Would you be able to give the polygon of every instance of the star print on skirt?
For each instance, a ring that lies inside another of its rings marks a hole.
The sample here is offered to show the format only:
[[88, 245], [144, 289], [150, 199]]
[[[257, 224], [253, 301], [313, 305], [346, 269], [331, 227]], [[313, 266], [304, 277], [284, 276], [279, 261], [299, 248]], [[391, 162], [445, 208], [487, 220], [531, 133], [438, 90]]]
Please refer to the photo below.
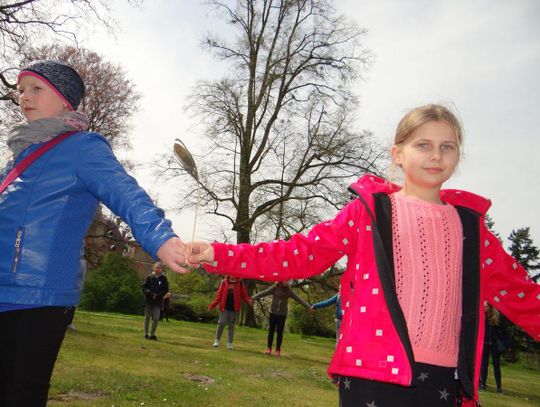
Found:
[[433, 407], [456, 406], [458, 382], [455, 378], [455, 368], [441, 367], [417, 362], [414, 370], [417, 372], [416, 383], [415, 387], [404, 387], [399, 385], [351, 377], [340, 377], [339, 382], [340, 407], [407, 407], [428, 406]]

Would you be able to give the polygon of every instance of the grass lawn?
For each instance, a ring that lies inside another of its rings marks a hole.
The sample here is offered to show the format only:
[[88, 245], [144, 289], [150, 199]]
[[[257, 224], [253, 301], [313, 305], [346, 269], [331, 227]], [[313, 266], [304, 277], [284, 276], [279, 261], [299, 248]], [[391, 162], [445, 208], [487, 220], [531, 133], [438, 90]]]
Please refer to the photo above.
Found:
[[[174, 321], [160, 323], [157, 331], [158, 341], [148, 341], [143, 338], [143, 317], [77, 311], [74, 322], [76, 330], [67, 333], [53, 376], [48, 406], [202, 406], [206, 407], [275, 406], [338, 406], [337, 390], [327, 378], [325, 371], [334, 348], [334, 339], [285, 334], [282, 358], [269, 357], [263, 354], [266, 338], [266, 331], [237, 326], [234, 350], [226, 350], [224, 344], [218, 349], [211, 347], [216, 329], [213, 325]], [[504, 396], [490, 391], [482, 393], [483, 407], [540, 406], [540, 372], [513, 365], [503, 365]], [[488, 384], [493, 380], [491, 375]]]

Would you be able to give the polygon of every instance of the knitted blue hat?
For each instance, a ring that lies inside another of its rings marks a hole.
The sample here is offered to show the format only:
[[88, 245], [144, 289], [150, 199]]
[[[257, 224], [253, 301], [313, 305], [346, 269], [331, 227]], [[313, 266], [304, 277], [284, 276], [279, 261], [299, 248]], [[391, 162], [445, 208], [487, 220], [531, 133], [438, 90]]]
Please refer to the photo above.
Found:
[[18, 82], [22, 76], [30, 75], [37, 77], [42, 80], [52, 88], [67, 104], [71, 110], [77, 110], [85, 91], [85, 86], [79, 74], [71, 67], [59, 61], [47, 60], [37, 60], [32, 62], [22, 69], [18, 76]]

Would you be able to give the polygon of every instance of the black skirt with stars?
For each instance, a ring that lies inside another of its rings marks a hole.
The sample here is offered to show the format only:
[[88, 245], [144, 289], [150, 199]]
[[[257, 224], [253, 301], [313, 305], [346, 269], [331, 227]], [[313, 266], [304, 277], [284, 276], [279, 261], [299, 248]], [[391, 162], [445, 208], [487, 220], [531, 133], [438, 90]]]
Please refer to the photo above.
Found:
[[455, 375], [456, 369], [420, 363], [416, 363], [415, 371], [419, 372], [416, 379], [416, 385], [412, 387], [404, 387], [399, 385], [351, 377], [340, 377], [339, 384], [340, 407], [410, 407], [427, 406], [432, 407], [453, 406], [457, 405], [458, 382]]

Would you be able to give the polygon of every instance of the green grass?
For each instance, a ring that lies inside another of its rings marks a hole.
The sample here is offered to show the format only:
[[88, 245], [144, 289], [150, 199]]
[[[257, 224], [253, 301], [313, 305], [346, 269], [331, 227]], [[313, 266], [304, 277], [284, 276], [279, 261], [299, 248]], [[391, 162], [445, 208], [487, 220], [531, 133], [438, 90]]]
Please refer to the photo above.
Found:
[[[337, 390], [327, 378], [325, 371], [334, 348], [334, 339], [307, 337], [285, 333], [282, 357], [278, 359], [263, 354], [267, 332], [257, 329], [238, 327], [235, 337], [235, 349], [228, 351], [223, 345], [217, 349], [212, 346], [216, 325], [201, 324], [173, 321], [160, 323], [157, 332], [158, 342], [143, 339], [143, 317], [78, 311], [74, 322], [77, 331], [68, 331], [54, 371], [48, 406], [203, 406], [207, 407], [272, 406], [338, 406]], [[482, 393], [483, 407], [540, 406], [540, 372], [526, 369], [515, 365], [503, 365], [504, 396], [489, 391]]]

